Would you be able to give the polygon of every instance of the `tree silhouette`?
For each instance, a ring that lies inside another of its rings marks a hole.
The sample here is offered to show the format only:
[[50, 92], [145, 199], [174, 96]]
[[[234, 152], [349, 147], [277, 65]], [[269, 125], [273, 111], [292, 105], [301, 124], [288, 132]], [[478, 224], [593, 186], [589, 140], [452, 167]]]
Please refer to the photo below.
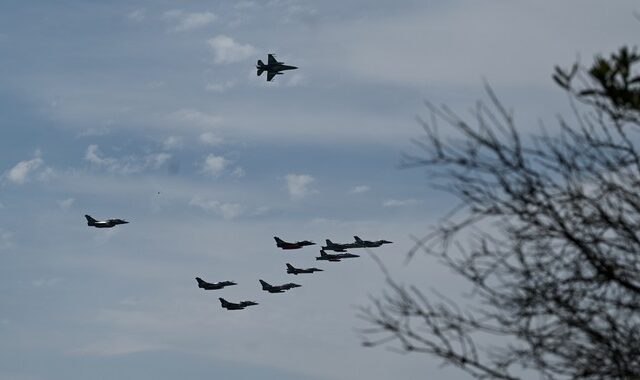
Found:
[[[534, 371], [544, 379], [640, 379], [640, 152], [637, 147], [640, 122], [640, 77], [636, 72], [640, 57], [635, 50], [623, 48], [608, 58], [598, 56], [589, 68], [575, 63], [570, 69], [556, 68], [553, 80], [584, 108], [575, 107], [575, 126], [560, 118], [558, 133], [550, 134], [543, 129], [535, 136], [523, 136], [516, 127], [513, 118], [487, 85], [489, 104], [479, 103], [469, 123], [448, 108], [427, 104], [433, 118], [421, 122], [426, 133], [423, 139], [415, 140], [420, 153], [404, 156], [403, 166], [425, 168], [437, 187], [457, 197], [459, 206], [414, 247], [409, 256], [421, 251], [438, 258], [473, 289], [469, 303], [464, 306], [440, 295], [428, 295], [416, 287], [404, 285], [388, 276], [388, 290], [359, 311], [368, 326], [362, 330], [365, 346], [389, 345], [404, 352], [427, 353], [480, 379], [518, 379], [527, 371]], [[457, 135], [442, 137], [437, 126], [443, 121]]]

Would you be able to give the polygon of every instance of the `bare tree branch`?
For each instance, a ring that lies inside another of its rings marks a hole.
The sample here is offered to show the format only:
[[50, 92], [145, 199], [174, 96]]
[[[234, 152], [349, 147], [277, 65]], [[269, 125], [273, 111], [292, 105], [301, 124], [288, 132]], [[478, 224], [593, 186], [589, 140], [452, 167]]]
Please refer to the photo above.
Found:
[[[436, 292], [426, 295], [415, 287], [401, 285], [385, 270], [389, 290], [358, 311], [371, 328], [361, 331], [366, 346], [389, 345], [402, 352], [416, 352], [435, 356], [479, 379], [516, 379], [526, 370], [534, 370], [544, 379], [640, 379], [640, 181], [640, 154], [637, 145], [640, 122], [640, 77], [635, 70], [640, 58], [635, 49], [622, 48], [608, 59], [599, 56], [589, 69], [577, 63], [567, 70], [557, 68], [552, 78], [576, 101], [589, 108], [580, 113], [574, 103], [577, 126], [559, 118], [559, 131], [552, 136], [543, 128], [537, 136], [523, 137], [516, 127], [513, 113], [505, 108], [489, 85], [485, 86], [489, 102], [479, 102], [473, 110], [471, 123], [447, 107], [425, 103], [431, 115], [428, 121], [418, 119], [426, 134], [413, 141], [419, 153], [403, 155], [401, 166], [425, 168], [435, 187], [457, 197], [459, 204], [424, 237], [414, 239], [417, 245], [408, 253], [408, 260], [420, 251], [437, 258], [471, 286], [471, 302], [463, 307]], [[444, 122], [454, 134], [445, 138], [439, 133], [438, 122]]]

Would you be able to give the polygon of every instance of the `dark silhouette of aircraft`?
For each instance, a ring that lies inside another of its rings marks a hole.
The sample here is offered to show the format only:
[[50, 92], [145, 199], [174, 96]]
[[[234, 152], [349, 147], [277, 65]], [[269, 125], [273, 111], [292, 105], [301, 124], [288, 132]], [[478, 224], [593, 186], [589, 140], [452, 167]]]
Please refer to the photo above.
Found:
[[198, 277], [195, 278], [198, 284], [198, 287], [203, 289], [206, 290], [216, 290], [221, 289], [227, 286], [238, 285], [234, 282], [230, 281], [225, 281], [214, 283], [209, 283], [205, 281]]
[[321, 250], [320, 251], [320, 256], [315, 259], [319, 261], [321, 260], [334, 262], [338, 262], [346, 258], [352, 258], [361, 257], [358, 255], [347, 253], [342, 253], [332, 254], [326, 253], [324, 249], [323, 249]]
[[274, 237], [275, 240], [277, 244], [277, 247], [286, 250], [298, 249], [303, 247], [305, 246], [314, 245], [316, 244], [312, 242], [307, 240], [303, 241], [300, 241], [293, 243], [288, 242], [284, 241], [278, 237]]
[[229, 302], [224, 299], [220, 297], [219, 299], [222, 307], [228, 310], [241, 310], [248, 306], [258, 305], [258, 303], [251, 301], [243, 301], [239, 303], [237, 303]]
[[257, 68], [257, 75], [260, 76], [265, 70], [267, 73], [267, 81], [271, 81], [276, 75], [280, 75], [284, 74], [281, 71], [297, 69], [297, 67], [293, 66], [285, 65], [284, 62], [278, 62], [272, 54], [268, 54], [268, 62], [266, 65], [260, 60], [257, 61], [256, 70]]
[[354, 236], [355, 241], [352, 248], [372, 248], [379, 247], [384, 244], [390, 244], [393, 242], [385, 240], [369, 241], [360, 239], [358, 236]]
[[302, 286], [294, 283], [289, 283], [281, 285], [271, 285], [261, 279], [258, 281], [262, 284], [262, 289], [270, 293], [282, 293], [286, 290], [287, 290], [298, 287]]
[[125, 224], [130, 223], [126, 221], [121, 219], [110, 219], [103, 221], [99, 221], [93, 218], [89, 215], [85, 215], [86, 221], [87, 219], [87, 224], [88, 226], [92, 226], [98, 228], [111, 228], [117, 225], [121, 224]]
[[322, 269], [314, 268], [297, 268], [293, 267], [290, 263], [286, 263], [287, 271], [288, 274], [292, 274], [296, 275], [306, 273], [311, 273], [320, 271], [324, 271]]
[[326, 246], [322, 246], [322, 250], [330, 250], [338, 252], [346, 252], [346, 249], [353, 248], [355, 248], [354, 244], [350, 243], [341, 244], [339, 243], [334, 243], [330, 240], [326, 238]]

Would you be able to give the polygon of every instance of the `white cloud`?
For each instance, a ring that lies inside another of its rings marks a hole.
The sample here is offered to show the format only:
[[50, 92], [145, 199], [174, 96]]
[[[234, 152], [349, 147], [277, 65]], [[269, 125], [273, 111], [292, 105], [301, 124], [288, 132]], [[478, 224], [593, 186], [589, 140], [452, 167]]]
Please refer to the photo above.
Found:
[[49, 167], [41, 169], [45, 161], [41, 157], [41, 153], [37, 150], [33, 159], [22, 161], [18, 163], [6, 173], [5, 177], [11, 182], [15, 184], [21, 185], [29, 181], [34, 176], [40, 180], [48, 180], [53, 174], [53, 169]]
[[235, 86], [235, 82], [230, 80], [229, 80], [222, 83], [208, 83], [205, 87], [207, 91], [214, 92], [223, 92]]
[[158, 153], [154, 154], [147, 155], [144, 159], [143, 168], [150, 167], [156, 170], [162, 166], [172, 157], [171, 154], [165, 153]]
[[316, 180], [310, 175], [306, 174], [296, 175], [298, 174], [289, 174], [285, 177], [286, 181], [288, 190], [291, 198], [295, 200], [301, 199], [312, 193], [316, 193], [317, 191], [310, 188], [309, 185]]
[[173, 31], [180, 32], [196, 29], [210, 24], [217, 20], [217, 16], [211, 12], [201, 12], [187, 13], [180, 10], [172, 10], [164, 13], [164, 18], [176, 22], [176, 25], [172, 29]]
[[191, 109], [181, 109], [177, 111], [170, 114], [170, 118], [180, 122], [186, 122], [195, 126], [200, 127], [211, 127], [219, 124], [222, 120], [220, 117], [202, 112], [197, 110]]
[[194, 197], [189, 201], [189, 205], [198, 207], [204, 210], [214, 212], [222, 216], [223, 218], [228, 220], [233, 219], [243, 214], [245, 208], [241, 205], [236, 203], [232, 203], [222, 202], [215, 200], [206, 200], [199, 197]]
[[141, 157], [135, 156], [130, 156], [122, 158], [115, 158], [103, 156], [99, 149], [98, 145], [93, 144], [88, 146], [85, 155], [85, 159], [96, 166], [103, 167], [111, 172], [121, 174], [129, 174], [141, 172], [148, 169], [158, 169], [164, 165], [172, 156], [167, 153], [153, 153]]
[[138, 9], [133, 11], [132, 11], [126, 15], [127, 19], [132, 20], [130, 21], [140, 22], [145, 20], [146, 16], [146, 11], [143, 9]]
[[209, 45], [214, 51], [214, 62], [217, 64], [224, 64], [238, 62], [246, 59], [256, 54], [257, 50], [252, 45], [248, 44], [243, 45], [237, 42], [233, 38], [223, 35], [219, 35], [213, 38], [212, 38], [207, 41]]
[[221, 137], [217, 136], [212, 132], [204, 132], [206, 133], [202, 133], [199, 137], [199, 140], [203, 143], [207, 145], [213, 146], [218, 145], [224, 141]]
[[349, 192], [351, 194], [359, 194], [370, 191], [372, 189], [368, 186], [364, 185], [360, 185], [352, 188]]
[[230, 161], [221, 156], [216, 156], [210, 153], [205, 159], [202, 165], [202, 173], [208, 174], [212, 176], [216, 176], [223, 172], [226, 167], [230, 164]]
[[246, 174], [245, 170], [241, 167], [237, 166], [231, 174], [236, 177], [239, 178], [241, 178], [245, 176]]
[[220, 206], [220, 211], [225, 219], [232, 219], [242, 214], [244, 208], [240, 205], [235, 203], [222, 203]]
[[12, 233], [1, 228], [0, 229], [0, 251], [6, 250], [12, 248], [13, 246], [13, 233]]
[[183, 147], [183, 138], [178, 136], [168, 136], [163, 143], [163, 145], [164, 149], [169, 150], [179, 149]]
[[405, 199], [403, 200], [391, 199], [384, 202], [383, 201], [383, 206], [386, 207], [401, 207], [415, 205], [423, 203], [423, 201], [416, 199]]
[[100, 153], [98, 145], [92, 144], [87, 147], [85, 155], [85, 160], [97, 165], [108, 165], [112, 164], [115, 160], [110, 158], [106, 158], [100, 157], [101, 153]]
[[60, 208], [65, 209], [66, 209], [70, 208], [73, 204], [75, 200], [74, 198], [68, 198], [64, 200], [62, 200], [57, 202]]

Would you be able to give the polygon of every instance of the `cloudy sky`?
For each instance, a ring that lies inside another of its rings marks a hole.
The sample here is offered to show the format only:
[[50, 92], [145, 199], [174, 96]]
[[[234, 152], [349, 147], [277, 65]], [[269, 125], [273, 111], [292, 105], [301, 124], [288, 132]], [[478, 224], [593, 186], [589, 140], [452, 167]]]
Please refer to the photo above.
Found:
[[[352, 262], [316, 264], [317, 246], [290, 252], [277, 251], [271, 238], [349, 241], [355, 234], [368, 239], [386, 238], [396, 243], [374, 251], [398, 277], [426, 288], [463, 289], [438, 264], [423, 257], [402, 265], [412, 235], [421, 235], [453, 205], [451, 198], [430, 189], [422, 171], [397, 169], [401, 154], [412, 149], [409, 139], [421, 135], [416, 115], [426, 116], [423, 100], [449, 105], [463, 114], [483, 95], [483, 81], [490, 82], [523, 129], [533, 131], [539, 119], [552, 124], [558, 114], [567, 114], [568, 101], [549, 79], [554, 65], [590, 61], [596, 52], [609, 53], [623, 44], [636, 45], [640, 24], [632, 13], [639, 10], [636, 1], [404, 1], [325, 1], [283, 0], [247, 1], [3, 1], [0, 7], [0, 379], [136, 379], [370, 379], [465, 378], [452, 369], [439, 369], [439, 363], [421, 356], [399, 355], [382, 348], [362, 348], [356, 330], [363, 326], [354, 309], [384, 288], [384, 278], [368, 252]], [[299, 68], [267, 83], [255, 73], [254, 63], [270, 52]], [[84, 222], [85, 212], [97, 218], [121, 217], [132, 223], [109, 230], [90, 229]], [[304, 286], [285, 294], [266, 294], [259, 289], [258, 278], [277, 283], [296, 281]], [[239, 312], [221, 310], [217, 296], [233, 300], [255, 300], [261, 305]], [[213, 281], [234, 280], [240, 285], [216, 292], [197, 289], [195, 276]], [[295, 279], [285, 273], [286, 261], [300, 267], [318, 265], [326, 271]]]

